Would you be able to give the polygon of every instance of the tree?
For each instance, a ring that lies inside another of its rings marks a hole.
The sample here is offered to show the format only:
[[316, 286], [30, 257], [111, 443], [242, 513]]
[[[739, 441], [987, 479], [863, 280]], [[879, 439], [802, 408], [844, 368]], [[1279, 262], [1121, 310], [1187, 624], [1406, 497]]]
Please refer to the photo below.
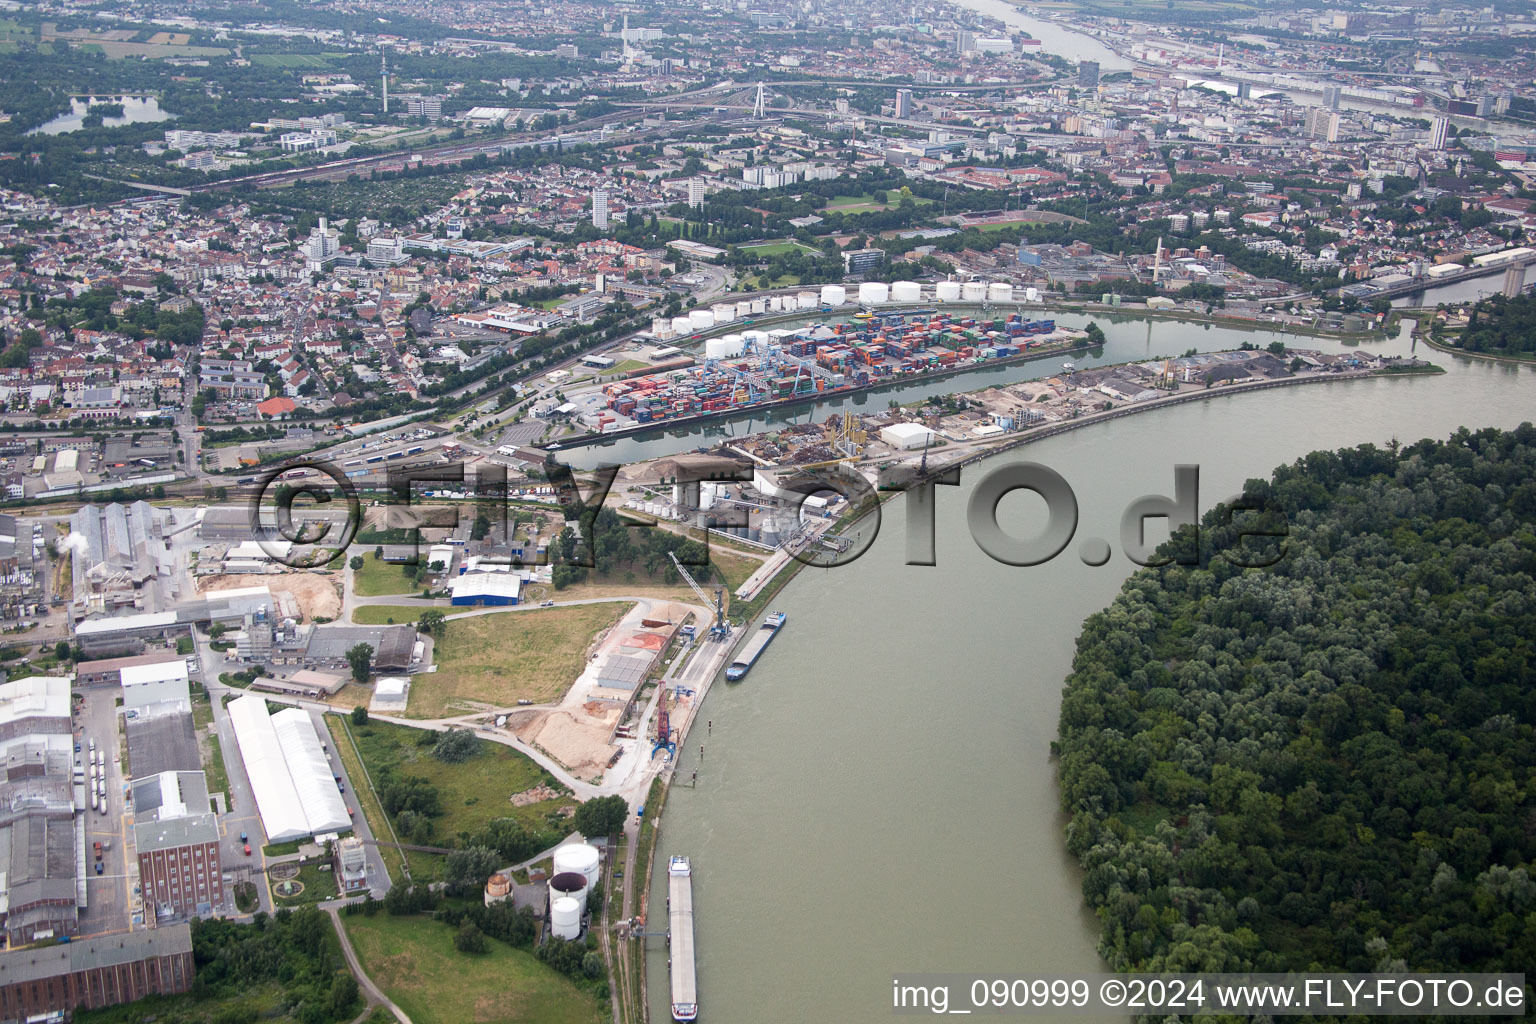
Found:
[[455, 933], [453, 941], [456, 949], [461, 952], [473, 955], [480, 955], [487, 952], [488, 946], [485, 934], [471, 922], [466, 920]]
[[1277, 340], [1270, 343], [1267, 347], [1268, 352], [1276, 357], [1283, 356], [1286, 350], [1286, 346], [1283, 341]]
[[441, 734], [432, 749], [432, 756], [443, 763], [462, 763], [475, 756], [478, 751], [479, 740], [470, 729], [451, 728]]
[[59, 661], [66, 661], [69, 659], [70, 649], [68, 642], [64, 640], [59, 640], [54, 648], [55, 658]]
[[350, 714], [350, 718], [353, 725], [358, 726], [363, 726], [367, 724], [369, 720], [369, 715], [368, 710], [365, 706], [359, 705], [353, 708]]
[[329, 1007], [332, 1019], [344, 1021], [354, 1013], [359, 997], [359, 987], [354, 977], [349, 972], [337, 976], [332, 984], [329, 996]]
[[627, 801], [621, 796], [614, 795], [590, 799], [577, 808], [572, 820], [573, 826], [584, 835], [591, 837], [608, 836], [621, 830], [628, 816]]
[[435, 608], [422, 612], [418, 618], [417, 627], [420, 632], [432, 635], [441, 635], [445, 626], [445, 614]]
[[348, 650], [345, 656], [351, 669], [351, 673], [354, 680], [360, 683], [366, 682], [369, 676], [371, 664], [375, 651], [371, 644], [364, 643], [358, 643]]
[[348, 564], [351, 570], [355, 572], [363, 569], [364, 565], [364, 560], [361, 556], [355, 555], [350, 558]]
[[1084, 330], [1087, 340], [1091, 344], [1096, 346], [1104, 344], [1105, 340], [1105, 335], [1103, 331], [1096, 322], [1091, 321]]
[[454, 850], [447, 854], [444, 864], [444, 879], [450, 895], [472, 895], [482, 892], [487, 880], [501, 865], [500, 855], [494, 850], [481, 846], [471, 846]]

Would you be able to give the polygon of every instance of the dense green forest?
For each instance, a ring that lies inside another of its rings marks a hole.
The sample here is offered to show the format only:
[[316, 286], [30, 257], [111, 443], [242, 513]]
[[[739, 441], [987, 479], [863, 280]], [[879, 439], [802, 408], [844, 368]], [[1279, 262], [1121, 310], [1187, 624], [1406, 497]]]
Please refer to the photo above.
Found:
[[1468, 324], [1454, 344], [1465, 351], [1512, 356], [1527, 356], [1536, 352], [1536, 298], [1528, 293], [1512, 298], [1496, 295], [1474, 305]]
[[[1462, 430], [1448, 440], [1313, 453], [1245, 489], [1288, 522], [1285, 556], [1272, 569], [1241, 569], [1226, 558], [1137, 572], [1109, 607], [1087, 619], [1064, 693], [1057, 751], [1068, 846], [1085, 868], [1084, 895], [1101, 920], [1100, 952], [1116, 970], [1219, 971], [1288, 969], [1526, 971], [1536, 960], [1536, 891], [1530, 862], [1536, 849], [1536, 647], [1536, 429], [1528, 422], [1512, 432]], [[1235, 536], [1212, 512], [1200, 531], [1201, 552], [1223, 551]], [[1191, 527], [1173, 541], [1191, 543]]]

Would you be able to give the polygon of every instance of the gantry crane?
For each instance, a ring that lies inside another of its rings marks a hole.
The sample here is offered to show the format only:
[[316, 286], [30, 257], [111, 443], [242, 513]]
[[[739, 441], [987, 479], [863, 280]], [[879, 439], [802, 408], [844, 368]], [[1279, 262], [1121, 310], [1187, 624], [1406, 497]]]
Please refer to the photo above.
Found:
[[677, 558], [675, 552], [669, 552], [668, 554], [680, 575], [706, 605], [712, 604], [715, 614], [715, 620], [710, 629], [710, 640], [724, 640], [729, 638], [731, 631], [730, 626], [725, 617], [723, 606], [723, 587], [716, 586], [713, 602], [703, 589]]

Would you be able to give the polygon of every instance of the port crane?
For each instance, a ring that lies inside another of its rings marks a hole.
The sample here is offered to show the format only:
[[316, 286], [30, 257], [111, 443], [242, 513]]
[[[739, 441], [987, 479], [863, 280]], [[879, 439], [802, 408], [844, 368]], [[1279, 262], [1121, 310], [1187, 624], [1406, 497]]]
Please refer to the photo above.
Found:
[[723, 587], [716, 586], [714, 597], [712, 601], [700, 585], [677, 558], [675, 552], [668, 552], [669, 556], [680, 575], [704, 603], [713, 606], [716, 618], [710, 629], [710, 639], [724, 640], [730, 638], [731, 628], [725, 617], [723, 606]]

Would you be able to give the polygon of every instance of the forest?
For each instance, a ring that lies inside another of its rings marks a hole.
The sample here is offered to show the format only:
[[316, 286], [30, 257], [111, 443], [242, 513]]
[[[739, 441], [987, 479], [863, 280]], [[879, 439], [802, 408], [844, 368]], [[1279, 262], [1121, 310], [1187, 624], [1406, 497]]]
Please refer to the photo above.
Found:
[[[1086, 620], [1063, 696], [1057, 753], [1068, 848], [1084, 867], [1083, 894], [1101, 922], [1100, 952], [1115, 970], [1164, 971], [1524, 971], [1536, 961], [1536, 788], [1536, 428], [1527, 422], [1511, 432], [1461, 430], [1447, 440], [1314, 452], [1245, 487], [1245, 501], [1285, 519], [1285, 556], [1270, 569], [1245, 569], [1222, 557], [1138, 571], [1108, 608]], [[1217, 510], [1169, 542], [1224, 551], [1246, 527]]]
[[1452, 339], [1451, 343], [1462, 350], [1495, 355], [1528, 356], [1536, 352], [1536, 298], [1527, 293], [1513, 298], [1496, 295], [1478, 302], [1473, 308], [1466, 326], [1457, 339]]

